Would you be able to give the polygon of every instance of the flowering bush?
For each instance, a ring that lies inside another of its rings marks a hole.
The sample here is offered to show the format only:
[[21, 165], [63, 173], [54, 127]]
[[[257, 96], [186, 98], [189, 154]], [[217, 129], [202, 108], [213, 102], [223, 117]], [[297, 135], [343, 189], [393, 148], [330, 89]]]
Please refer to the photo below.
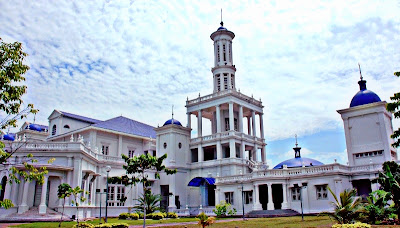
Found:
[[333, 228], [371, 228], [371, 225], [364, 223], [356, 222], [358, 223], [350, 224], [336, 224], [331, 227]]

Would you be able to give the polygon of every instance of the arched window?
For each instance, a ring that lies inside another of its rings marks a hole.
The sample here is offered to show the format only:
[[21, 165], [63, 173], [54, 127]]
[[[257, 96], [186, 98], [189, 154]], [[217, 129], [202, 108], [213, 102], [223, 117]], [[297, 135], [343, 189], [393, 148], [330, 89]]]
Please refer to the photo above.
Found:
[[70, 129], [69, 125], [64, 125], [64, 128], [69, 129]]
[[0, 193], [0, 201], [3, 201], [4, 199], [5, 191], [7, 182], [7, 178], [8, 177], [4, 176], [1, 181], [1, 188], [2, 186]]
[[52, 130], [52, 135], [55, 135], [56, 133], [56, 125], [53, 125]]

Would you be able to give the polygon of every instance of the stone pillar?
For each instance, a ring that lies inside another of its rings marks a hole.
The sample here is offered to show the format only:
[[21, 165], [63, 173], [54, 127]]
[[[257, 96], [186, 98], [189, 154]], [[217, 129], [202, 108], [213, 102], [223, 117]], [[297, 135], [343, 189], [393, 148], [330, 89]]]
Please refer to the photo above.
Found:
[[190, 128], [191, 128], [191, 113], [187, 113], [187, 127]]
[[258, 184], [254, 184], [254, 197], [253, 206], [252, 210], [262, 210], [262, 206], [259, 201], [259, 186]]
[[219, 204], [220, 200], [219, 198], [220, 194], [219, 196], [220, 189], [218, 188], [217, 188], [215, 190], [215, 204]]
[[245, 145], [243, 141], [242, 140], [240, 147], [240, 154], [241, 158], [245, 158]]
[[229, 130], [232, 131], [234, 130], [234, 119], [233, 106], [233, 102], [229, 102]]
[[216, 146], [217, 155], [217, 159], [222, 159], [222, 149], [221, 142], [222, 141], [218, 140]]
[[274, 206], [272, 192], [272, 184], [268, 184], [268, 197], [267, 210], [274, 210]]
[[10, 180], [7, 178], [6, 184], [5, 186], [4, 199], [10, 199], [11, 201], [12, 186], [13, 185], [8, 182]]
[[48, 177], [46, 176], [44, 176], [44, 182], [42, 186], [41, 199], [41, 201], [39, 207], [39, 214], [46, 214], [47, 205], [46, 204], [47, 189], [48, 181]]
[[169, 212], [173, 212], [174, 209], [176, 209], [175, 195], [176, 195], [175, 185], [176, 181], [176, 175], [170, 175], [169, 177], [170, 179], [169, 191], [173, 194], [168, 196], [169, 197], [169, 201], [168, 210]]
[[118, 146], [117, 157], [121, 158], [122, 152], [123, 154], [123, 150], [122, 143], [123, 145], [122, 139], [122, 135], [119, 135], [118, 140]]
[[27, 204], [28, 195], [29, 191], [29, 186], [30, 182], [26, 181], [24, 181], [23, 190], [22, 200], [20, 205], [19, 206], [18, 210], [18, 214], [21, 214], [25, 212], [29, 209], [29, 206]]
[[202, 112], [200, 109], [198, 112], [198, 118], [197, 116], [198, 120], [197, 118], [198, 122], [197, 120], [198, 124], [198, 130], [197, 128], [198, 132], [198, 137], [201, 137], [202, 135]]
[[243, 106], [241, 105], [239, 105], [239, 112], [238, 121], [239, 127], [238, 131], [242, 133], [243, 133]]
[[230, 157], [231, 158], [235, 158], [236, 156], [236, 150], [235, 141], [234, 139], [230, 139], [229, 141]]
[[248, 133], [248, 135], [251, 135], [251, 129], [250, 118], [248, 115], [247, 119]]
[[220, 109], [220, 105], [216, 105], [216, 132], [219, 133], [221, 132], [221, 124]]
[[255, 112], [256, 111], [252, 110], [252, 124], [253, 136], [256, 136], [256, 132], [255, 119]]
[[287, 184], [283, 183], [285, 184], [282, 184], [283, 194], [283, 198], [282, 207], [281, 205], [282, 209], [287, 209], [289, 208], [287, 198]]
[[[72, 186], [72, 172], [70, 171], [66, 171], [67, 178], [67, 182], [66, 183]], [[67, 206], [69, 205], [70, 201], [70, 197], [66, 197], [65, 200], [64, 205]]]
[[260, 130], [261, 138], [264, 139], [264, 133], [263, 118], [263, 113], [261, 113], [259, 114], [260, 126]]
[[203, 149], [201, 144], [199, 144], [198, 147], [198, 162], [200, 162], [204, 161], [204, 154]]

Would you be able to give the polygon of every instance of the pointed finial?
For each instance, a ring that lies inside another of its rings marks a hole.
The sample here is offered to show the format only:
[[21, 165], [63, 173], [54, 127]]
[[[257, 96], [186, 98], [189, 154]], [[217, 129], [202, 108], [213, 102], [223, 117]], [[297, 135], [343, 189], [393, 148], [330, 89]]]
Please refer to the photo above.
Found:
[[222, 7], [221, 9], [221, 21], [220, 25], [223, 26], [222, 13]]
[[174, 116], [173, 107], [174, 109], [174, 105], [172, 105], [172, 120]]
[[358, 63], [360, 75], [360, 80], [364, 80], [363, 79], [361, 71], [360, 64]]
[[297, 148], [298, 147], [297, 134], [295, 134], [295, 138], [296, 142], [295, 144]]

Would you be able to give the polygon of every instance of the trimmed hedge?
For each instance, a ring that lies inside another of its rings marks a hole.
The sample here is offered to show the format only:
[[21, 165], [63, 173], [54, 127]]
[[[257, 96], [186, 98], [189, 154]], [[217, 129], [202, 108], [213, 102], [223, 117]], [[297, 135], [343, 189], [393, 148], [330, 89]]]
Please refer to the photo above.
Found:
[[174, 212], [168, 212], [166, 217], [169, 218], [178, 218], [178, 215]]
[[332, 228], [371, 228], [371, 225], [364, 223], [356, 222], [358, 223], [350, 224], [338, 224], [332, 225]]
[[78, 224], [80, 225], [79, 226], [76, 224], [72, 227], [74, 228], [94, 228], [94, 225], [89, 223], [82, 222]]
[[152, 213], [148, 215], [145, 216], [148, 217], [150, 219], [156, 220], [160, 220], [164, 218], [164, 217], [163, 213], [159, 212], [155, 213]]

